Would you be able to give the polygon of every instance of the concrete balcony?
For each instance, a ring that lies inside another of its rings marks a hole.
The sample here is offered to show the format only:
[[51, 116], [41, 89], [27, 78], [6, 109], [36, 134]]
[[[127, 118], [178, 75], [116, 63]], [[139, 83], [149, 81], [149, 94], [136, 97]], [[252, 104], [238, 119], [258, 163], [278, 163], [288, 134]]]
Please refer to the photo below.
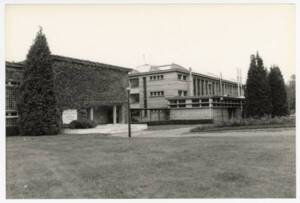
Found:
[[139, 88], [137, 87], [135, 88], [131, 88], [130, 91], [131, 94], [138, 94], [139, 92]]
[[140, 108], [140, 103], [131, 103], [130, 106], [130, 108]]

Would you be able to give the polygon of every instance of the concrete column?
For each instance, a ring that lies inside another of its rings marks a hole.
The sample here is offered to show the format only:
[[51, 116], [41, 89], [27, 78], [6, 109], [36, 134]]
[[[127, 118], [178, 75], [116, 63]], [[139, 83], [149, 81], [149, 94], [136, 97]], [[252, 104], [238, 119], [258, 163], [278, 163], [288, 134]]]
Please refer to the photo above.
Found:
[[92, 120], [93, 122], [94, 118], [94, 108], [92, 106], [90, 109], [90, 120]]
[[190, 67], [189, 69], [188, 84], [188, 96], [193, 96], [193, 91], [194, 93], [193, 88], [194, 88], [193, 85], [193, 81], [192, 70]]
[[203, 96], [204, 95], [203, 90], [204, 92], [203, 87], [203, 80], [200, 79], [200, 96]]
[[199, 87], [199, 96], [203, 95], [202, 94], [202, 86], [201, 79], [198, 80], [199, 84], [198, 83]]
[[197, 94], [197, 79], [195, 78], [193, 78], [193, 89], [194, 93], [193, 91], [193, 96], [196, 96]]
[[201, 92], [200, 85], [200, 79], [197, 79], [197, 90], [198, 88], [197, 96], [200, 96], [200, 90]]
[[212, 105], [213, 99], [211, 98], [209, 98], [209, 108], [210, 114], [210, 118], [213, 119], [212, 111], [214, 111], [212, 109], [213, 105], [213, 103]]
[[117, 107], [115, 104], [113, 107], [113, 124], [116, 124], [117, 122]]
[[126, 116], [127, 108], [127, 104], [125, 103], [123, 103], [121, 107], [121, 121], [119, 122], [123, 123], [127, 123], [126, 122], [127, 117], [126, 119], [127, 114]]
[[217, 90], [217, 82], [214, 82], [214, 95], [218, 95]]

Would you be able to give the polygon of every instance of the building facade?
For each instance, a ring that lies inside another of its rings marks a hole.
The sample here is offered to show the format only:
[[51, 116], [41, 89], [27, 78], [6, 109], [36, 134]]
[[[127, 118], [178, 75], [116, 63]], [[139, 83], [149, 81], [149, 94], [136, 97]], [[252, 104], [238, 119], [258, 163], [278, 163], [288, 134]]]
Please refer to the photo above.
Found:
[[[128, 86], [128, 73], [131, 69], [122, 67], [94, 62], [56, 55], [52, 55], [52, 62], [55, 79], [55, 89], [58, 100], [58, 104], [62, 114], [62, 122], [67, 124], [76, 119], [87, 119], [92, 120], [99, 124], [114, 123], [125, 123], [127, 118], [127, 93], [126, 89]], [[24, 63], [18, 63], [6, 62], [6, 127], [17, 126], [18, 119], [17, 103], [19, 92], [19, 88], [22, 82], [24, 67]]]
[[234, 81], [231, 81], [194, 72], [179, 65], [175, 64], [168, 64], [170, 65], [156, 66], [146, 65], [142, 68], [146, 71], [133, 71], [129, 74], [129, 78], [131, 91], [130, 96], [130, 100], [132, 112], [132, 117], [137, 121], [168, 120], [199, 120], [203, 119], [224, 120], [241, 116], [244, 91], [243, 86]]

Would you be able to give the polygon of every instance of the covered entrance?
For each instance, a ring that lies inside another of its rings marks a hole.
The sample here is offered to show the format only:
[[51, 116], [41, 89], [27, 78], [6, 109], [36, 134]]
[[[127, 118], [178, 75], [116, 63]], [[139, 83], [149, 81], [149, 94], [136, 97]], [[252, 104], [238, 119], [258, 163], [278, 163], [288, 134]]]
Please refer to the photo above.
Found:
[[110, 124], [125, 123], [125, 106], [123, 105], [102, 105], [100, 106], [92, 107], [88, 108], [87, 114], [87, 118], [94, 121], [98, 124]]

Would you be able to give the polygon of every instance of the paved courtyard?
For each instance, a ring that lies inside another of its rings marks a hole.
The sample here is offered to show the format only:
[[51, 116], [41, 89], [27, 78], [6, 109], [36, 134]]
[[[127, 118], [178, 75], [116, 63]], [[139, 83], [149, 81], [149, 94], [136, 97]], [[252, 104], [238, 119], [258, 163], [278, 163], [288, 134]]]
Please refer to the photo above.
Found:
[[295, 198], [295, 128], [239, 131], [215, 133], [188, 133], [188, 128], [146, 130], [141, 134], [135, 134], [131, 140], [124, 137], [101, 135], [67, 135], [32, 137], [6, 137], [6, 144], [6, 170], [6, 194], [8, 198], [224, 198], [228, 197], [243, 198]]

